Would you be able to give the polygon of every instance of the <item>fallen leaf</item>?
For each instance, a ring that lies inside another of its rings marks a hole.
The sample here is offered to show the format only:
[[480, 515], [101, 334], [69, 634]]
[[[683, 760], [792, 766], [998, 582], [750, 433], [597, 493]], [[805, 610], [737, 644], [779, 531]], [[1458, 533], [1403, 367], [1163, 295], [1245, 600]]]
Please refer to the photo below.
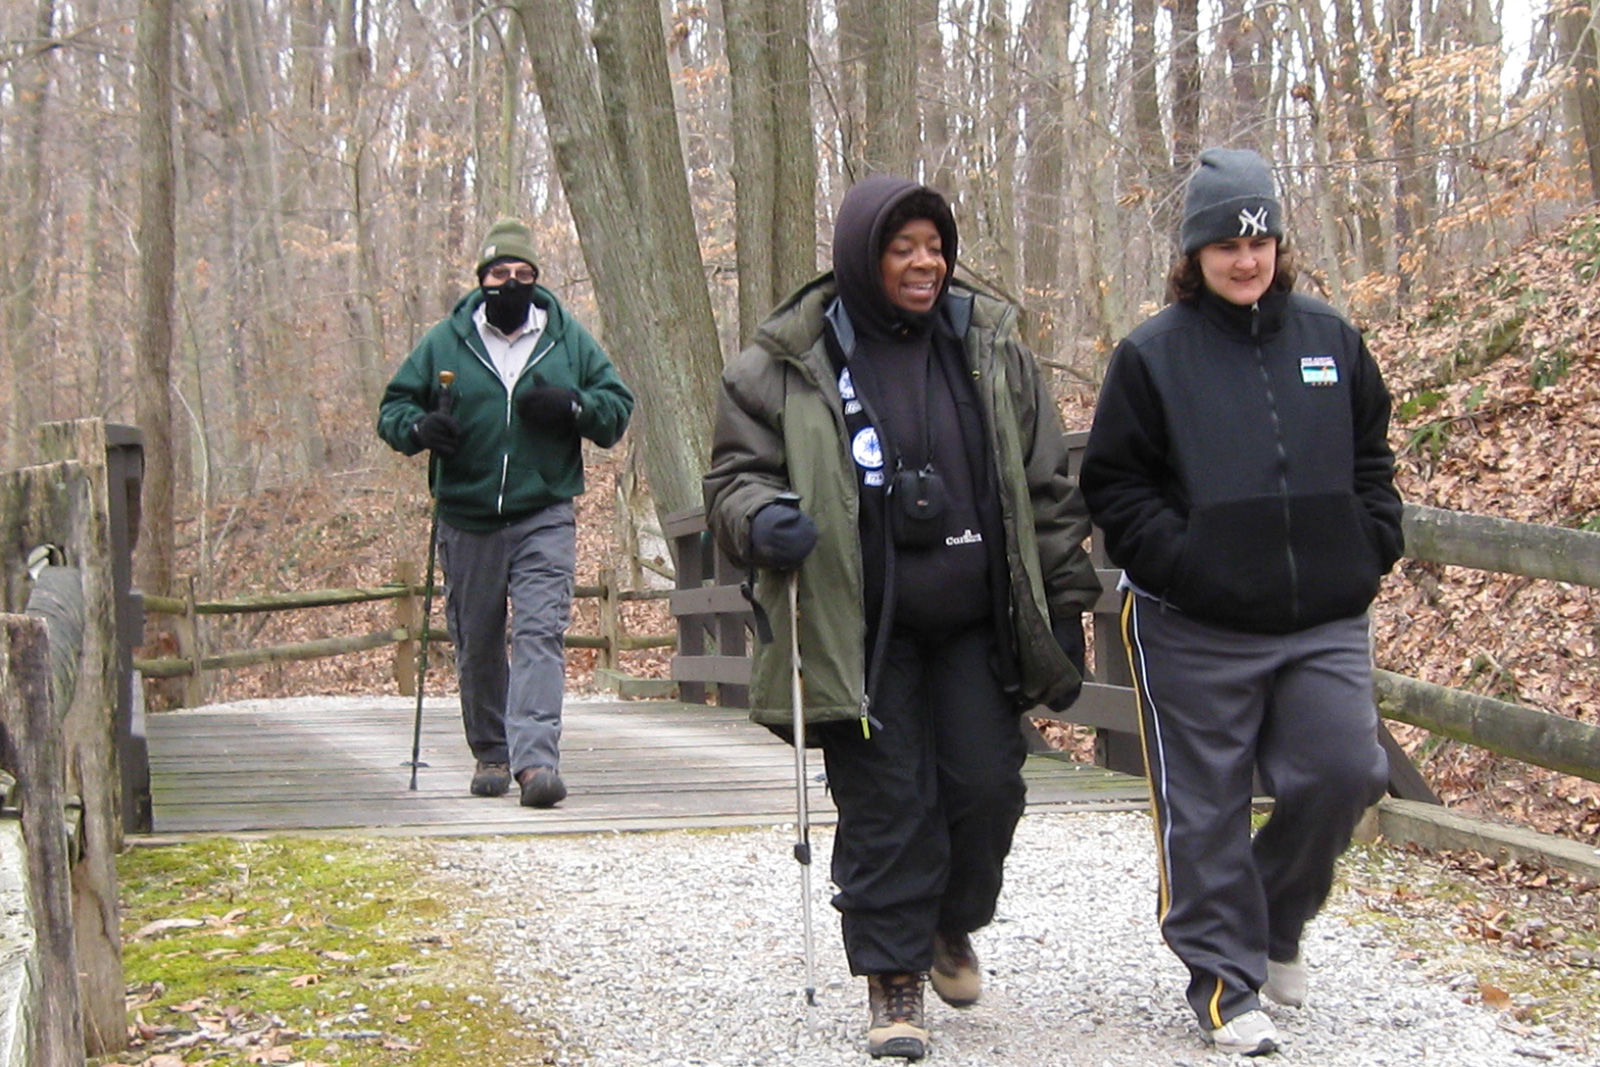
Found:
[[1512, 1005], [1510, 994], [1503, 990], [1480, 980], [1479, 988], [1482, 999], [1485, 1004], [1498, 1010], [1508, 1010]]
[[213, 1002], [211, 998], [202, 996], [194, 999], [170, 1006], [169, 1010], [177, 1012], [189, 1013], [198, 1011], [210, 1006]]
[[407, 1051], [416, 1051], [421, 1049], [421, 1045], [408, 1042], [402, 1039], [396, 1038], [388, 1038], [383, 1041], [381, 1047], [386, 1050]]
[[184, 918], [168, 918], [154, 921], [143, 926], [132, 935], [132, 940], [141, 940], [173, 929], [190, 929], [206, 925], [203, 920]]
[[354, 960], [356, 957], [349, 953], [337, 950], [321, 950], [319, 954], [328, 959], [341, 962]]
[[318, 984], [322, 981], [322, 975], [313, 973], [294, 977], [289, 980], [289, 983], [292, 988], [302, 988]]

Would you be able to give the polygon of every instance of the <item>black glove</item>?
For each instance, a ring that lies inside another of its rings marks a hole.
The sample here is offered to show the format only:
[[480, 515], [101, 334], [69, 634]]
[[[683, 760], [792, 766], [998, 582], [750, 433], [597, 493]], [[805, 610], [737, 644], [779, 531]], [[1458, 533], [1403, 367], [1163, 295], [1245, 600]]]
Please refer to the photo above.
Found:
[[535, 376], [533, 387], [516, 400], [516, 406], [522, 422], [534, 430], [561, 436], [569, 435], [574, 431], [577, 418], [582, 409], [579, 394], [573, 389], [545, 385], [543, 379]]
[[781, 570], [793, 570], [798, 568], [814, 547], [819, 536], [815, 522], [796, 507], [785, 504], [768, 504], [757, 511], [751, 521], [750, 538], [752, 562], [758, 566]]
[[441, 411], [431, 411], [412, 426], [412, 434], [419, 445], [442, 457], [451, 457], [457, 450], [460, 443], [460, 426], [453, 416]]
[[1077, 672], [1079, 679], [1078, 684], [1059, 700], [1051, 703], [1051, 710], [1058, 712], [1066, 711], [1076, 700], [1081, 692], [1083, 678], [1086, 674], [1085, 657], [1085, 639], [1081, 618], [1052, 621], [1052, 635]]

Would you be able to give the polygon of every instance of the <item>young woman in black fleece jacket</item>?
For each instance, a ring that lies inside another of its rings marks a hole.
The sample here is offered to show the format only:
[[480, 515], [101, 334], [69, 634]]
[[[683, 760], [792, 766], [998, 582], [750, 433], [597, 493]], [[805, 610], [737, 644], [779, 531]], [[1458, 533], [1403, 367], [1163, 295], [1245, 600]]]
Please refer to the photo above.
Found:
[[[1172, 304], [1131, 332], [1115, 351], [1100, 395], [1081, 473], [1081, 487], [1112, 560], [1124, 569], [1123, 627], [1138, 696], [1161, 864], [1159, 911], [1163, 937], [1191, 972], [1187, 996], [1206, 1038], [1222, 1050], [1255, 1054], [1273, 1051], [1278, 1036], [1258, 997], [1297, 1007], [1306, 995], [1301, 933], [1330, 891], [1334, 866], [1363, 810], [1383, 795], [1387, 760], [1376, 739], [1367, 612], [1383, 576], [1402, 552], [1401, 510], [1387, 437], [1391, 398], [1357, 330], [1322, 302], [1296, 293], [1271, 173], [1254, 151], [1208, 149], [1188, 185], [1179, 261], [1170, 278]], [[1275, 800], [1272, 817], [1252, 841], [1249, 807], [1255, 770]]]

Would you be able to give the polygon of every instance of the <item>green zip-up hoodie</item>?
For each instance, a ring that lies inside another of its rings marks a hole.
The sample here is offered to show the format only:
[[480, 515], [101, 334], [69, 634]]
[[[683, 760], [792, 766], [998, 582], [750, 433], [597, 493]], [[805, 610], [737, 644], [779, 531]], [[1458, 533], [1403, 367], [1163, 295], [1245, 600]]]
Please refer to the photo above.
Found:
[[[459, 449], [430, 468], [441, 519], [459, 530], [482, 532], [504, 527], [554, 503], [572, 499], [584, 491], [580, 435], [605, 448], [617, 443], [628, 425], [635, 399], [602, 349], [580, 323], [567, 314], [551, 291], [536, 285], [533, 303], [548, 315], [545, 328], [512, 390], [508, 391], [484, 348], [472, 315], [484, 298], [481, 289], [471, 290], [457, 302], [449, 317], [433, 326], [400, 367], [383, 394], [376, 431], [394, 449], [409, 456], [421, 450], [412, 432], [419, 419], [439, 405], [439, 371], [453, 371], [453, 414], [462, 429]], [[556, 434], [522, 422], [514, 398], [535, 387], [536, 377], [548, 386], [576, 390], [580, 407], [575, 434]]]
[[[825, 346], [824, 319], [837, 294], [832, 273], [821, 275], [790, 298], [760, 327], [752, 343], [725, 366], [710, 470], [704, 481], [707, 523], [723, 550], [743, 565], [750, 559], [750, 521], [757, 511], [790, 488], [801, 497], [800, 508], [818, 524], [819, 541], [797, 573], [806, 721], [841, 720], [865, 716], [867, 656], [857, 477], [849, 452], [843, 405]], [[1051, 634], [1051, 619], [1080, 623], [1101, 590], [1083, 543], [1090, 530], [1086, 507], [1068, 470], [1067, 449], [1053, 401], [1016, 332], [1016, 310], [1007, 303], [956, 282], [945, 298], [984, 412], [989, 449], [996, 460], [1022, 696], [1027, 705], [1056, 703], [1078, 686], [1078, 674]], [[754, 594], [772, 623], [774, 640], [754, 649], [750, 697], [752, 720], [781, 727], [793, 720], [787, 574], [762, 570]]]

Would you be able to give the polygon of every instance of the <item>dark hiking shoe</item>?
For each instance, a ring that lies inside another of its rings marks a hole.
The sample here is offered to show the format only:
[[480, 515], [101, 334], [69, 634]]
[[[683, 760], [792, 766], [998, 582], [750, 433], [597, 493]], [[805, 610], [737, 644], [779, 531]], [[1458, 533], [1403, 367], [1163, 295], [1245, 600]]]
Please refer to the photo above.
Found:
[[923, 975], [915, 973], [868, 975], [871, 1020], [867, 1036], [867, 1050], [873, 1058], [897, 1057], [912, 1061], [921, 1059], [926, 1053], [929, 1035], [924, 1023], [923, 992]]
[[520, 802], [522, 806], [537, 808], [550, 808], [566, 797], [568, 792], [561, 778], [554, 769], [547, 767], [532, 767], [519, 772], [517, 776], [520, 786]]
[[505, 795], [509, 790], [512, 780], [510, 768], [507, 763], [477, 761], [475, 773], [471, 781], [470, 788], [472, 795], [486, 797], [497, 797]]
[[935, 992], [947, 1005], [957, 1008], [970, 1007], [978, 1001], [981, 993], [981, 970], [968, 933], [934, 933], [932, 968], [929, 973], [929, 980]]

